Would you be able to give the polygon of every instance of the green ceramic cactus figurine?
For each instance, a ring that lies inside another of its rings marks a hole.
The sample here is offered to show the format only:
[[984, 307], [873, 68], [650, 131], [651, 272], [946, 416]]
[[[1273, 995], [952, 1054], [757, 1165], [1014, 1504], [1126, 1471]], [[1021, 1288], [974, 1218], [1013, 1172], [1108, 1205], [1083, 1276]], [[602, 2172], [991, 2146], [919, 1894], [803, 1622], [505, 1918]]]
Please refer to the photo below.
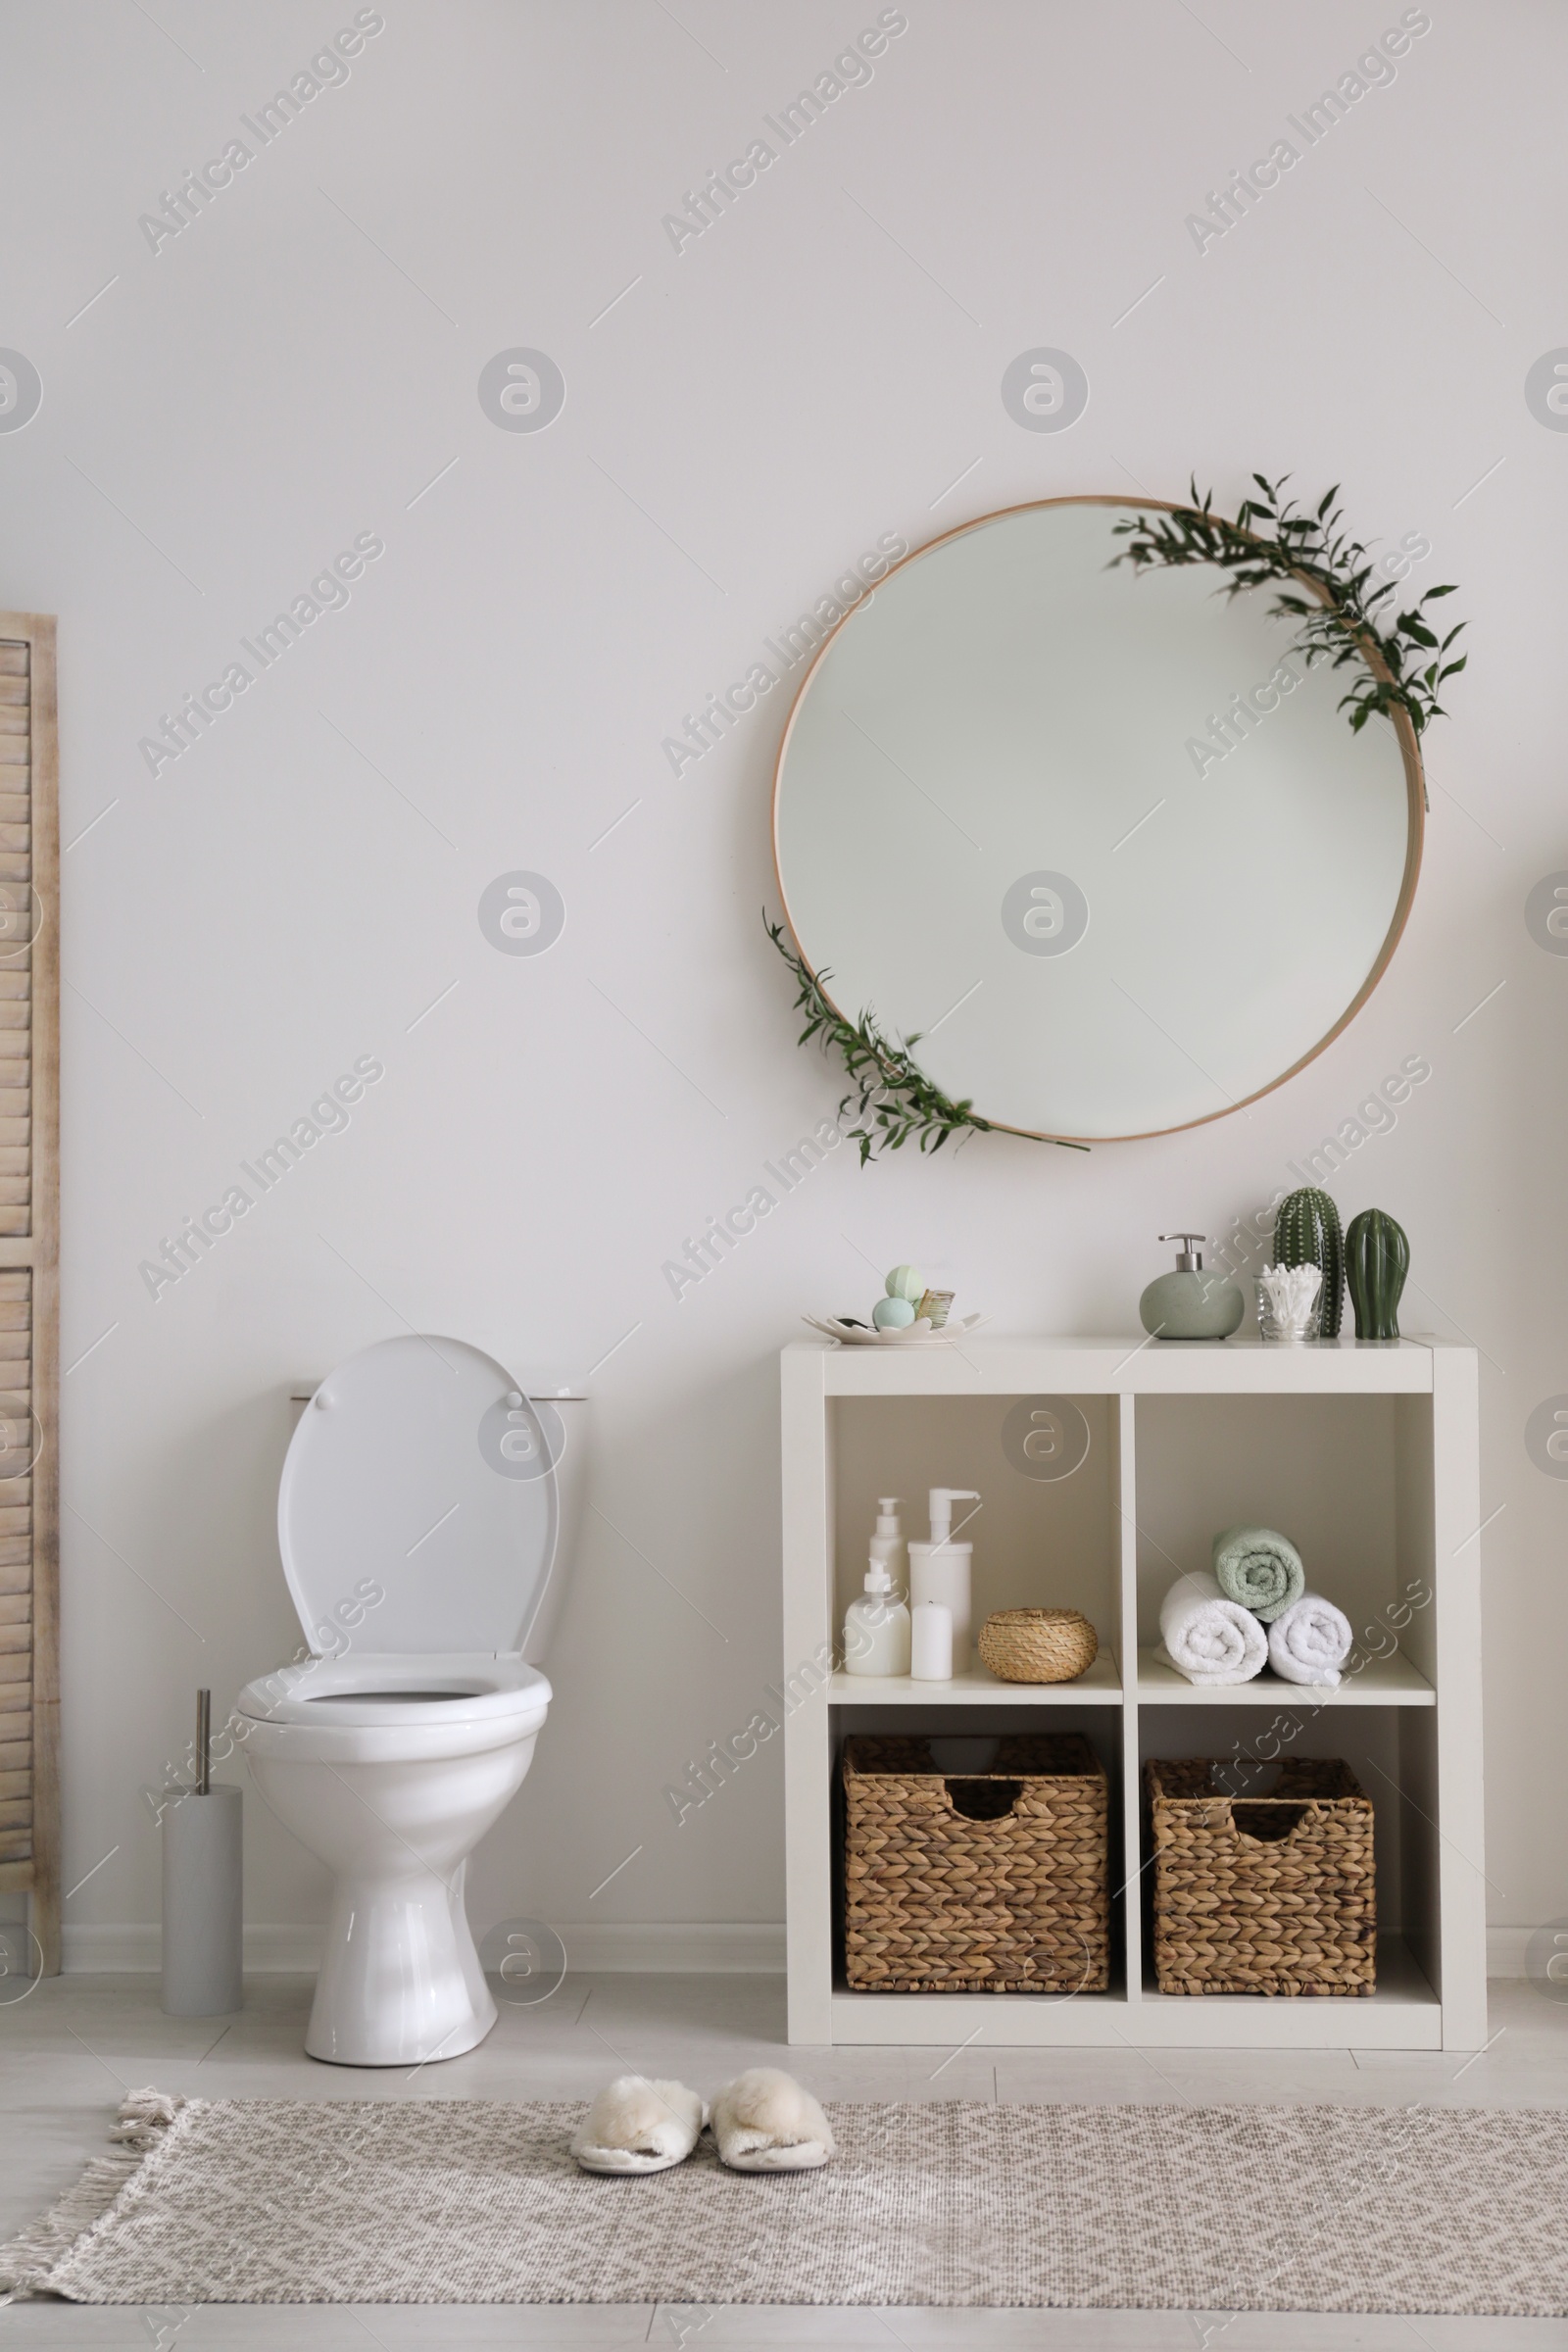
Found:
[[1314, 1264], [1323, 1270], [1319, 1330], [1321, 1338], [1338, 1338], [1341, 1331], [1346, 1263], [1344, 1239], [1336, 1203], [1327, 1193], [1315, 1188], [1303, 1188], [1289, 1194], [1279, 1206], [1275, 1228], [1277, 1262], [1288, 1267]]
[[1347, 1278], [1353, 1307], [1357, 1340], [1398, 1340], [1397, 1307], [1409, 1267], [1409, 1244], [1403, 1229], [1386, 1212], [1375, 1208], [1362, 1211], [1352, 1219], [1346, 1235]]

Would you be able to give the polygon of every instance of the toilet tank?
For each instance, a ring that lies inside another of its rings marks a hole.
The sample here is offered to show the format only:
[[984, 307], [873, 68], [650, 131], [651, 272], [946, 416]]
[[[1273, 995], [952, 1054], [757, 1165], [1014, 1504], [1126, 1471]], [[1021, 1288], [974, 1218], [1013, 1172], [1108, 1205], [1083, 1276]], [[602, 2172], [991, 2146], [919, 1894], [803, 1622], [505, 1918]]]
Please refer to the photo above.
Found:
[[558, 1501], [558, 1525], [555, 1556], [547, 1586], [523, 1642], [522, 1653], [529, 1665], [544, 1666], [574, 1565], [586, 1506], [589, 1400], [582, 1396], [542, 1396], [535, 1393], [532, 1399], [552, 1442]]

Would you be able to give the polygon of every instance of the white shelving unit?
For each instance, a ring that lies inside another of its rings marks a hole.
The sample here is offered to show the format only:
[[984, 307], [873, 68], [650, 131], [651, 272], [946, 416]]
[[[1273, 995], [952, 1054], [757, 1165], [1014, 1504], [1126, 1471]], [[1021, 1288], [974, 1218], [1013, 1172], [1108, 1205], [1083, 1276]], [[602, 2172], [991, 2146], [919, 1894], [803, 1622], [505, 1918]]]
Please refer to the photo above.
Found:
[[[793, 2043], [1082, 2046], [1480, 2049], [1486, 2037], [1482, 1784], [1477, 1368], [1474, 1350], [1432, 1340], [1304, 1347], [1044, 1339], [977, 1341], [931, 1352], [794, 1344], [782, 1355], [783, 1522], [789, 2036]], [[839, 1968], [834, 1900], [833, 1797], [841, 1740], [852, 1731], [918, 1731], [942, 1740], [1043, 1727], [1084, 1732], [1111, 1775], [1113, 1987], [1096, 1995], [850, 1992]], [[1379, 1922], [1378, 1989], [1369, 1997], [1168, 1996], [1155, 1990], [1144, 1948], [1142, 1764], [1150, 1755], [1271, 1756], [1345, 1755], [1376, 1808]], [[1102, 1637], [1097, 1663], [1078, 1683], [1046, 1687], [1005, 1685], [977, 1662], [945, 1686], [823, 1673], [861, 1579], [878, 1494], [902, 1494], [906, 1535], [922, 1536], [926, 1488], [976, 1488], [974, 1614], [1027, 1604], [1082, 1607]], [[1178, 1572], [1205, 1565], [1215, 1529], [1252, 1520], [1282, 1527], [1302, 1549], [1310, 1583], [1349, 1614], [1367, 1662], [1331, 1691], [1263, 1678], [1219, 1690], [1194, 1688], [1156, 1657], [1158, 1600]], [[1003, 1441], [1007, 1416], [1023, 1403], [1080, 1413], [1091, 1441], [1079, 1468], [1055, 1480], [1026, 1472]]]

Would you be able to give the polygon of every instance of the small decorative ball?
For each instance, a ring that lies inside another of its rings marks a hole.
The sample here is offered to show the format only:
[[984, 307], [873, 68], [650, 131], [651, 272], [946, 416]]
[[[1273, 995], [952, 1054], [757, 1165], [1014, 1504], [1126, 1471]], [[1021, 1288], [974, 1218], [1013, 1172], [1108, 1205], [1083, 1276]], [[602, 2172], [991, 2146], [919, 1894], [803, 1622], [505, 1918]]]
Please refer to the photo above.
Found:
[[878, 1300], [873, 1309], [873, 1322], [877, 1329], [900, 1329], [911, 1326], [915, 1319], [913, 1306], [908, 1298], [898, 1296], [888, 1296]]
[[919, 1299], [925, 1289], [923, 1278], [912, 1266], [906, 1264], [895, 1267], [886, 1277], [885, 1290], [888, 1298], [912, 1302]]

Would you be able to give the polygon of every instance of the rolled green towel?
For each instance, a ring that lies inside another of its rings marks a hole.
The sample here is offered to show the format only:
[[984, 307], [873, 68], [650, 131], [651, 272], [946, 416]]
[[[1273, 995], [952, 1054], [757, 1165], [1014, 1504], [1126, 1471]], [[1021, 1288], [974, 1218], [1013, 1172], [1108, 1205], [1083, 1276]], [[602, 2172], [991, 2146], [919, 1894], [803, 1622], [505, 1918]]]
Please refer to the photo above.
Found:
[[1274, 1530], [1253, 1526], [1237, 1526], [1214, 1537], [1212, 1553], [1212, 1571], [1225, 1597], [1249, 1610], [1266, 1625], [1300, 1598], [1305, 1587], [1303, 1563], [1292, 1543]]

